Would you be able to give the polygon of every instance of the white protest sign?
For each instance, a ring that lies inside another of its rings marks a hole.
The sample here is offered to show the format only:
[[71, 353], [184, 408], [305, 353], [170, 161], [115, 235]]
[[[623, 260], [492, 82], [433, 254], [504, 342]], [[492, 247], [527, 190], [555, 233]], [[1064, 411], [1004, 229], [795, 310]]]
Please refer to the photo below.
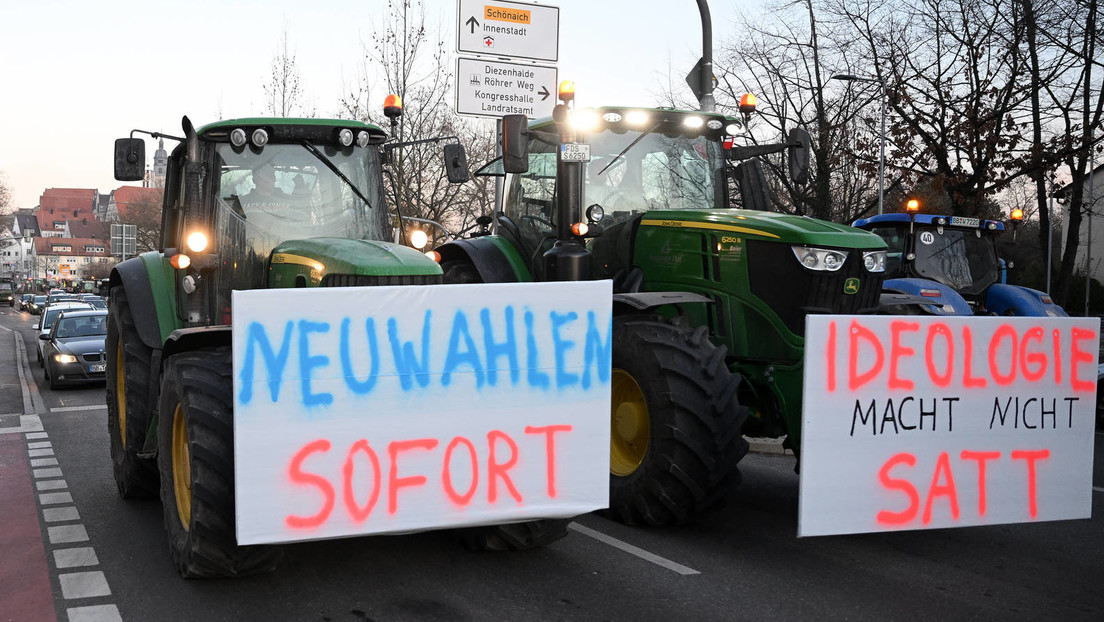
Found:
[[799, 536], [954, 527], [1083, 518], [1091, 515], [1096, 376], [1100, 321], [1096, 318], [1047, 318], [859, 316], [809, 315], [806, 320], [806, 334], [799, 514]]
[[612, 298], [611, 281], [234, 291], [233, 300], [234, 422], [237, 541], [243, 545], [493, 524], [577, 515], [608, 506], [608, 483]]

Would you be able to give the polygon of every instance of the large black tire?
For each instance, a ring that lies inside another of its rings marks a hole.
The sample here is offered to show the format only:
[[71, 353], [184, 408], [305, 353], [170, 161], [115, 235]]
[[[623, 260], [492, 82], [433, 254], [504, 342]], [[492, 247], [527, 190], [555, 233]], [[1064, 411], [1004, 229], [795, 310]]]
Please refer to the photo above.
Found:
[[740, 378], [725, 366], [725, 347], [716, 347], [709, 341], [707, 328], [690, 329], [650, 317], [628, 316], [613, 319], [610, 509], [605, 514], [625, 524], [670, 525], [698, 519], [703, 513], [720, 505], [739, 481], [738, 463], [750, 448], [740, 432], [749, 412], [736, 401]]
[[152, 498], [157, 496], [159, 483], [156, 460], [139, 456], [145, 442], [152, 415], [151, 381], [150, 372], [152, 350], [141, 341], [125, 290], [117, 286], [113, 294], [113, 304], [109, 309], [106, 342], [106, 399], [108, 410], [108, 427], [114, 476], [119, 493], [125, 498]]
[[497, 552], [526, 550], [546, 546], [566, 536], [570, 519], [546, 519], [503, 525], [498, 525], [459, 529], [457, 533], [464, 544], [472, 551], [493, 551]]
[[201, 349], [173, 356], [167, 361], [161, 387], [158, 435], [158, 458], [164, 519], [171, 555], [178, 572], [185, 578], [238, 577], [274, 569], [282, 554], [281, 548], [270, 546], [237, 546], [236, 539], [232, 382], [231, 351], [229, 347]]

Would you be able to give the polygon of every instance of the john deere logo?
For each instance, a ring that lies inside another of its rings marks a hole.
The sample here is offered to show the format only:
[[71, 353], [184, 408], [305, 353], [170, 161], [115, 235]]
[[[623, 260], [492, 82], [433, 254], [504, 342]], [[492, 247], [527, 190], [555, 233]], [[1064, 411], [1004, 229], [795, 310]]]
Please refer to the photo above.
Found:
[[860, 282], [858, 278], [848, 278], [844, 284], [843, 290], [845, 294], [855, 294], [859, 291], [860, 287]]

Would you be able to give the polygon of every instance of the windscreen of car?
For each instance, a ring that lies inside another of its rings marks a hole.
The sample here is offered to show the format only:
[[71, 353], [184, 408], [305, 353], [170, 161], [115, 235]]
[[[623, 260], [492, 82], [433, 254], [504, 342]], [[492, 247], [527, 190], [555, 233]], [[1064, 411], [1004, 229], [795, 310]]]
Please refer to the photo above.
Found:
[[78, 307], [56, 308], [50, 308], [48, 307], [43, 317], [42, 324], [42, 329], [45, 330], [52, 328], [53, 324], [60, 313], [66, 310], [70, 310], [74, 308], [81, 309], [87, 309], [91, 307], [83, 305]]
[[922, 229], [915, 232], [915, 270], [920, 276], [938, 281], [966, 294], [979, 294], [998, 279], [999, 269], [993, 238], [977, 230], [944, 227], [942, 234], [936, 229]]
[[33, 300], [33, 302], [37, 305], [41, 305], [45, 303], [48, 297], [44, 296], [35, 296]]
[[96, 316], [62, 317], [58, 322], [55, 333], [56, 337], [60, 339], [80, 337], [106, 336], [106, 315], [98, 315]]

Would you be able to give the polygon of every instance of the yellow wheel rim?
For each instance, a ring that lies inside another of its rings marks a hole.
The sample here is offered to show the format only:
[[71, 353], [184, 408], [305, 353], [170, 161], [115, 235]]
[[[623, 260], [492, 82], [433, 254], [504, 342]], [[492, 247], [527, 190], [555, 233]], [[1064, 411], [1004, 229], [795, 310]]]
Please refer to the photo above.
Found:
[[178, 402], [175, 408], [172, 420], [172, 437], [171, 444], [173, 489], [179, 518], [185, 531], [190, 529], [191, 498], [190, 456], [188, 446], [188, 440], [181, 406]]
[[611, 436], [610, 469], [612, 474], [619, 476], [626, 476], [634, 472], [643, 461], [648, 448], [650, 429], [650, 419], [647, 405], [639, 385], [630, 373], [615, 368], [612, 375]]
[[115, 372], [115, 396], [118, 430], [120, 437], [121, 445], [125, 450], [127, 441], [126, 428], [126, 417], [125, 380], [124, 363], [122, 342], [121, 338], [117, 345]]

